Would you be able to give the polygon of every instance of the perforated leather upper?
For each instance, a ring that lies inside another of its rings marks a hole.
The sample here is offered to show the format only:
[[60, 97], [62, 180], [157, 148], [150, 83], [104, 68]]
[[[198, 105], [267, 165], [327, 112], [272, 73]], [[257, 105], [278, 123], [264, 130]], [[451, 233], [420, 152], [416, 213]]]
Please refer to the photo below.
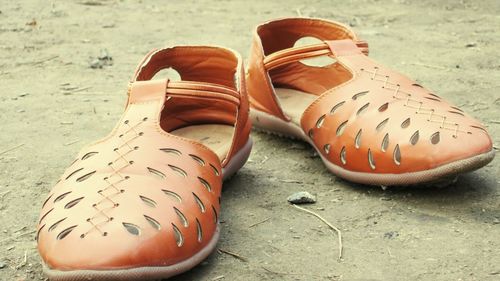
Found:
[[[255, 32], [250, 57], [247, 79], [252, 108], [291, 123], [291, 118], [286, 115], [275, 93], [275, 87], [288, 88], [318, 97], [304, 111], [299, 124], [306, 135], [328, 161], [348, 171], [367, 173], [397, 174], [423, 171], [492, 151], [492, 140], [483, 125], [460, 109], [442, 99], [433, 92], [418, 84], [413, 80], [376, 62], [368, 57], [368, 44], [358, 38], [354, 32], [342, 24], [319, 19], [289, 18], [269, 22], [258, 26]], [[311, 67], [299, 62], [304, 59], [326, 55], [334, 58], [336, 63], [322, 67]], [[301, 37], [314, 37], [324, 42], [303, 47], [292, 47]]]
[[[210, 107], [212, 111], [221, 110], [219, 114], [235, 124], [236, 129], [232, 149], [225, 159], [229, 161], [234, 153], [241, 149], [238, 143], [248, 141], [247, 110], [245, 110], [245, 92], [238, 90], [238, 85], [229, 86], [204, 82], [171, 82], [164, 80], [149, 80], [143, 77], [141, 81], [131, 82], [126, 110], [117, 125], [109, 136], [83, 149], [52, 190], [43, 204], [37, 234], [38, 246], [41, 256], [47, 266], [59, 270], [91, 269], [96, 270], [172, 265], [189, 258], [205, 247], [213, 238], [217, 230], [224, 162], [207, 147], [195, 141], [165, 132], [162, 122], [169, 123], [164, 110], [168, 104], [180, 101], [179, 96], [191, 98], [194, 103], [199, 99], [209, 99], [212, 103], [222, 100], [233, 105], [236, 109], [227, 112], [237, 112], [239, 116], [228, 117], [220, 107]], [[234, 62], [233, 66], [222, 65], [228, 68], [233, 67], [233, 75], [240, 75], [241, 60], [228, 50], [216, 48], [209, 51], [231, 58]], [[152, 52], [145, 60], [145, 64], [162, 63]], [[190, 47], [190, 52], [201, 52], [209, 47], [198, 48]], [[142, 64], [140, 68], [148, 68]]]

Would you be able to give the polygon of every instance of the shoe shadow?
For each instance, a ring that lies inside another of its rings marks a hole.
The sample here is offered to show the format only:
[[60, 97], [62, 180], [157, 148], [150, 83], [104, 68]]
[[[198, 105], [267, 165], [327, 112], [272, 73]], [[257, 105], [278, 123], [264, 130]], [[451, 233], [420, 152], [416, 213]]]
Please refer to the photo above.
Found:
[[251, 196], [251, 187], [254, 186], [255, 172], [244, 167], [224, 182], [221, 197], [221, 236], [214, 251], [202, 262], [186, 272], [167, 279], [170, 281], [201, 280], [210, 280], [219, 278], [224, 275], [221, 269], [221, 263], [223, 263], [217, 250], [224, 245], [229, 245], [233, 242], [230, 240], [238, 238], [230, 234], [224, 225], [225, 223], [225, 217], [230, 216], [226, 210], [236, 208], [239, 202], [246, 196]]
[[[211, 276], [211, 271], [213, 271], [214, 264], [216, 264], [216, 257], [217, 253], [213, 252], [202, 262], [186, 272], [175, 276], [168, 279], [170, 281], [175, 281], [198, 280], [205, 280], [206, 276]], [[167, 280], [166, 278], [162, 280]]]
[[353, 190], [358, 190], [365, 191], [370, 188], [370, 194], [374, 196], [391, 196], [395, 200], [404, 198], [400, 195], [411, 193], [414, 197], [432, 204], [457, 204], [455, 203], [465, 204], [485, 198], [496, 192], [498, 186], [493, 178], [490, 178], [477, 171], [458, 176], [455, 182], [451, 182], [442, 186], [432, 184], [425, 184], [409, 186], [399, 186], [387, 187], [386, 191], [382, 187], [374, 186], [365, 186], [353, 183], [344, 182]]
[[[371, 186], [359, 184], [347, 181], [335, 176], [328, 171], [312, 147], [308, 144], [302, 141], [279, 138], [261, 133], [257, 133], [256, 143], [264, 143], [268, 146], [276, 148], [281, 148], [283, 150], [275, 157], [290, 158], [296, 161], [300, 161], [300, 168], [295, 170], [293, 176], [300, 178], [308, 178], [310, 172], [314, 172], [316, 177], [324, 177], [323, 179], [316, 178], [316, 182], [327, 182], [329, 179], [334, 181], [335, 186], [348, 191], [353, 192], [367, 193], [371, 196], [376, 198], [389, 197], [393, 200], [406, 201], [409, 192], [414, 199], [415, 203], [425, 202], [427, 206], [460, 205], [466, 205], [483, 200], [498, 192], [499, 184], [497, 180], [489, 170], [494, 169], [494, 161], [489, 164], [485, 167], [476, 171], [460, 175], [455, 183], [439, 185], [429, 184], [425, 184], [409, 186], [400, 186], [388, 187], [385, 191], [379, 186]], [[318, 175], [319, 170], [323, 171]]]
[[371, 186], [366, 186], [340, 181], [338, 182], [351, 192], [361, 192], [369, 198], [384, 201], [392, 201], [400, 208], [408, 208], [424, 219], [446, 219], [452, 217], [459, 217], [470, 220], [488, 223], [497, 223], [500, 218], [500, 191], [497, 179], [486, 172], [482, 170], [460, 175], [456, 182], [443, 187], [438, 187], [430, 185], [421, 185], [401, 187], [388, 187], [385, 191], [381, 187]]

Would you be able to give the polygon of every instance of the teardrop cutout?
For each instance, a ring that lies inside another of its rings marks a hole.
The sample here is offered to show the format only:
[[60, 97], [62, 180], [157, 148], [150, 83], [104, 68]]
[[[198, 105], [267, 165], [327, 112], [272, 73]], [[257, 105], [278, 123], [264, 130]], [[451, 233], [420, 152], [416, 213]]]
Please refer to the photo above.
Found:
[[149, 222], [152, 227], [158, 230], [162, 229], [161, 228], [161, 226], [159, 222], [152, 218], [146, 215], [144, 215], [145, 219]]
[[206, 189], [210, 192], [211, 192], [211, 185], [204, 179], [200, 177], [198, 177], [199, 180]]
[[183, 177], [187, 177], [187, 175], [186, 171], [176, 166], [172, 165], [169, 164], [168, 166], [174, 171], [178, 174]]
[[205, 166], [205, 161], [201, 158], [195, 155], [191, 154], [189, 154], [190, 157], [196, 161], [199, 165], [204, 166]]
[[43, 215], [41, 217], [39, 220], [39, 224], [41, 224], [41, 223], [49, 214], [50, 213], [55, 209], [53, 208], [52, 208]]
[[333, 107], [332, 108], [330, 112], [331, 115], [335, 113], [338, 109], [339, 108], [344, 104], [345, 104], [345, 101], [343, 101], [337, 104]]
[[62, 222], [68, 218], [64, 218], [60, 220], [51, 225], [48, 230], [50, 232], [54, 230], [55, 230], [56, 227]]
[[166, 153], [167, 153], [179, 156], [183, 154], [179, 151], [179, 150], [171, 148], [161, 148], [163, 149], [159, 149], [162, 151]]
[[67, 203], [64, 208], [67, 209], [69, 209], [73, 207], [79, 203], [83, 198], [84, 200], [84, 197], [80, 197], [80, 198], [75, 199]]
[[136, 225], [129, 223], [123, 222], [122, 224], [130, 234], [137, 236], [140, 235], [140, 228]]
[[440, 102], [440, 99], [438, 99], [434, 97], [424, 97], [427, 99], [435, 101]]
[[339, 136], [341, 136], [342, 135], [344, 131], [348, 121], [345, 121], [341, 123], [338, 127], [336, 131], [336, 135]]
[[72, 192], [70, 191], [65, 193], [64, 193], [60, 195], [54, 199], [54, 203], [55, 203], [62, 200], [63, 199]]
[[172, 223], [172, 225], [177, 246], [180, 247], [183, 245], [184, 241], [183, 235], [182, 234], [175, 224]]
[[419, 139], [419, 132], [418, 130], [411, 136], [410, 141], [410, 142], [412, 145], [416, 145]]
[[441, 97], [437, 96], [438, 95], [431, 93], [427, 93], [430, 95], [438, 99], [439, 100], [441, 100]]
[[370, 149], [368, 149], [368, 161], [371, 168], [373, 171], [376, 167], [374, 158]]
[[371, 103], [367, 103], [361, 107], [357, 112], [356, 114], [359, 116], [360, 115], [365, 111], [366, 111], [368, 107], [370, 104]]
[[345, 146], [343, 147], [342, 148], [340, 154], [340, 159], [343, 165], [347, 164], [346, 163], [346, 150]]
[[82, 182], [88, 179], [95, 173], [97, 172], [95, 171], [91, 171], [93, 172], [90, 172], [80, 177], [75, 181], [79, 182]]
[[451, 111], [447, 111], [450, 113], [462, 116], [465, 116], [464, 113], [457, 111], [453, 110], [449, 110]]
[[47, 197], [42, 205], [42, 208], [46, 207], [45, 206], [48, 202], [53, 196], [55, 194], [49, 194], [51, 195], [47, 195], [49, 196]]
[[201, 225], [198, 219], [196, 217], [197, 233], [197, 241], [200, 242], [202, 241], [203, 234]]
[[87, 153], [83, 156], [82, 156], [81, 160], [84, 160], [89, 158], [99, 153], [97, 152], [89, 152]]
[[395, 164], [399, 166], [401, 163], [401, 151], [400, 153], [399, 143], [395, 148], [393, 154], [393, 159]]
[[140, 195], [139, 194], [140, 199], [147, 205], [150, 207], [156, 208], [157, 204], [154, 200], [144, 196]]
[[178, 209], [175, 207], [173, 207], [174, 210], [179, 218], [181, 222], [184, 227], [188, 227], [189, 225], [188, 221], [184, 214]]
[[378, 109], [379, 112], [383, 112], [387, 110], [388, 109], [388, 105], [390, 104], [386, 103], [382, 105], [378, 108]]
[[44, 224], [38, 229], [35, 239], [38, 243], [40, 235], [41, 231], [45, 228], [46, 225]]
[[387, 132], [382, 141], [381, 147], [381, 150], [384, 152], [386, 152], [387, 148], [389, 144], [389, 135]]
[[210, 164], [210, 166], [214, 172], [216, 176], [219, 176], [220, 174], [218, 170], [214, 165]]
[[431, 135], [430, 139], [432, 144], [436, 144], [439, 143], [440, 139], [440, 132], [438, 132], [434, 133], [433, 135]]
[[361, 142], [362, 129], [360, 129], [357, 134], [355, 138], [355, 148], [358, 149], [360, 148]]
[[402, 122], [401, 127], [402, 128], [406, 128], [410, 126], [411, 120], [412, 119], [408, 118]]
[[361, 97], [367, 94], [368, 93], [370, 92], [368, 91], [364, 91], [359, 93], [358, 93], [352, 96], [352, 99], [355, 100], [356, 100]]
[[378, 124], [376, 128], [377, 131], [381, 131], [385, 126], [387, 123], [389, 119], [390, 118], [387, 118], [385, 119]]
[[66, 180], [67, 180], [73, 176], [80, 171], [84, 169], [82, 168], [80, 168], [76, 170], [69, 174], [66, 178]]
[[214, 206], [212, 204], [212, 208], [214, 215], [214, 223], [217, 224], [218, 222], [218, 215], [216, 210]]
[[326, 115], [322, 115], [317, 121], [316, 123], [316, 127], [319, 128], [323, 125]]
[[162, 189], [163, 192], [170, 197], [175, 200], [179, 202], [180, 204], [182, 201], [182, 200], [180, 196], [176, 193], [172, 191], [168, 190]]
[[147, 168], [149, 172], [150, 173], [155, 176], [161, 179], [165, 179], [166, 178], [165, 174], [160, 171], [153, 168], [147, 167]]
[[326, 154], [329, 154], [330, 150], [330, 144], [325, 144], [323, 148]]
[[57, 240], [61, 240], [68, 236], [74, 229], [75, 228], [78, 226], [76, 225], [69, 227], [62, 231], [57, 235]]
[[194, 193], [192, 193], [195, 199], [195, 201], [200, 209], [201, 212], [204, 213], [205, 213], [205, 206], [199, 197]]

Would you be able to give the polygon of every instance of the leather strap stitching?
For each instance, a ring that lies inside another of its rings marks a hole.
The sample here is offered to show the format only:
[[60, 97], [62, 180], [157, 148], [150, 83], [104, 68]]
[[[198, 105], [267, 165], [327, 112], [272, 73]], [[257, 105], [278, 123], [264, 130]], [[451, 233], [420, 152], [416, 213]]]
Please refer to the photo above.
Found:
[[428, 115], [427, 121], [432, 123], [436, 123], [440, 124], [440, 129], [448, 130], [453, 132], [453, 137], [456, 138], [458, 137], [458, 133], [470, 133], [461, 129], [459, 123], [449, 122], [447, 120], [447, 116], [441, 115], [435, 112], [434, 108], [428, 108], [423, 106], [423, 102], [412, 98], [412, 94], [404, 91], [400, 89], [400, 85], [392, 83], [389, 80], [390, 77], [378, 73], [378, 68], [374, 68], [374, 71], [371, 71], [363, 69], [361, 70], [371, 75], [371, 79], [375, 81], [383, 82], [384, 84], [382, 88], [393, 92], [393, 98], [397, 100], [405, 100], [405, 106], [416, 110], [415, 113], [417, 114]]
[[[118, 206], [112, 199], [122, 193], [117, 185], [125, 181], [128, 177], [122, 175], [121, 171], [132, 164], [124, 157], [135, 149], [130, 146], [130, 142], [141, 135], [136, 129], [148, 119], [143, 119], [131, 127], [128, 123], [124, 123], [130, 127], [126, 131], [122, 133], [122, 138], [132, 132], [135, 133], [133, 137], [127, 140], [123, 140], [121, 145], [115, 150], [118, 156], [116, 159], [110, 162], [108, 166], [112, 171], [104, 180], [107, 182], [107, 186], [97, 193], [103, 198], [92, 206], [97, 212], [86, 221], [92, 225], [91, 228], [82, 234], [82, 238], [95, 229], [103, 235], [107, 234], [100, 227], [111, 221], [111, 217], [107, 213]], [[114, 166], [118, 160], [123, 160], [126, 164], [116, 169]], [[124, 153], [120, 153], [120, 147], [128, 146], [128, 151]], [[112, 205], [108, 207], [101, 208], [101, 205], [105, 202], [110, 202]], [[110, 178], [116, 175], [120, 177], [116, 182], [111, 182]], [[112, 188], [113, 193], [109, 194], [104, 193]], [[100, 218], [104, 218], [104, 220], [98, 221], [95, 220]]]

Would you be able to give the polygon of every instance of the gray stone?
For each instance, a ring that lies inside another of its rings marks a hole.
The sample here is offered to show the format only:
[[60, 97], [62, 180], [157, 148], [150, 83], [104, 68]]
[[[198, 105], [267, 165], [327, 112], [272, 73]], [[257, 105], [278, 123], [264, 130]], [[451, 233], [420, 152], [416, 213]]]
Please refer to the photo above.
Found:
[[306, 204], [315, 203], [316, 201], [316, 197], [308, 192], [306, 191], [300, 191], [302, 192], [298, 192], [291, 195], [287, 198], [288, 202], [289, 202], [293, 204]]
[[384, 235], [384, 238], [389, 239], [393, 239], [399, 236], [399, 233], [396, 231], [388, 231], [390, 232], [386, 232]]
[[97, 59], [92, 60], [89, 64], [90, 68], [94, 69], [98, 69], [103, 68], [103, 64], [101, 60]]

